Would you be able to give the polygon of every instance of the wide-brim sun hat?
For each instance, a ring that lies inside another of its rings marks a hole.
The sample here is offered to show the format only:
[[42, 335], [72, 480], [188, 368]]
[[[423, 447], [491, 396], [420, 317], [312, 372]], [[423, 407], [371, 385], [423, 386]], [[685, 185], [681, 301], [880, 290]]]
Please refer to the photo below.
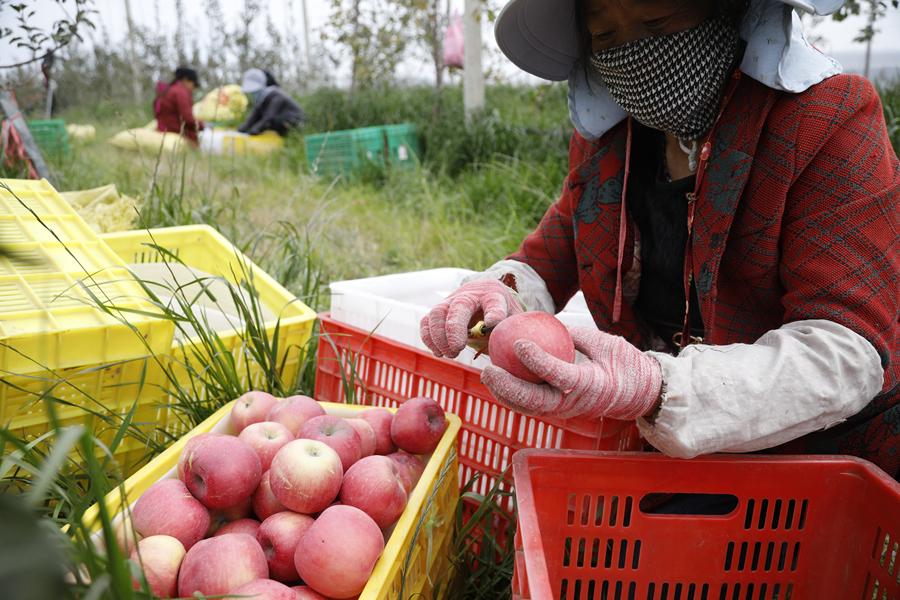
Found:
[[[568, 79], [574, 67], [580, 58], [580, 42], [576, 16], [577, 0], [510, 0], [496, 19], [494, 30], [498, 46], [511, 62], [526, 72], [546, 80], [561, 81]], [[804, 12], [820, 15], [831, 14], [843, 5], [845, 0], [778, 0], [783, 3]]]
[[[584, 67], [576, 16], [577, 0], [510, 0], [498, 15], [494, 28], [498, 45], [508, 59], [525, 72], [550, 81], [568, 81], [568, 104], [570, 119], [576, 130], [587, 140], [598, 139], [627, 116], [592, 69]], [[817, 50], [805, 37], [799, 11], [826, 16], [844, 5], [844, 0], [749, 0], [748, 7], [739, 28], [741, 37], [746, 44], [740, 70], [746, 75], [773, 89], [797, 94], [843, 70], [839, 62]]]

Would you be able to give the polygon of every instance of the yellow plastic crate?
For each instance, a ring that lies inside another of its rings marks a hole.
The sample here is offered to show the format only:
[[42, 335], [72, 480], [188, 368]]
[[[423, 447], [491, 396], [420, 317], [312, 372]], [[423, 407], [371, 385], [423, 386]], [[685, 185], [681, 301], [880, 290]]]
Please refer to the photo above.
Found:
[[149, 348], [154, 352], [165, 352], [171, 345], [173, 330], [172, 323], [128, 312], [128, 322], [146, 339], [146, 345], [136, 333], [114, 317], [99, 310], [90, 298], [90, 292], [116, 307], [151, 310], [141, 289], [128, 275], [123, 263], [97, 236], [46, 180], [2, 180], [13, 192], [0, 188], [0, 243], [7, 254], [0, 257], [0, 355], [0, 370], [5, 374], [24, 374], [42, 371], [42, 367], [57, 369], [109, 363], [146, 356]]
[[283, 150], [284, 144], [283, 138], [274, 131], [266, 131], [260, 134], [251, 136], [231, 135], [226, 134], [223, 138], [223, 154], [228, 155], [265, 155]]
[[[97, 308], [90, 293], [119, 308], [153, 311], [140, 287], [130, 277], [123, 262], [107, 247], [47, 181], [7, 180], [2, 182], [12, 190], [0, 189], [0, 244], [5, 252], [0, 257], [0, 425], [10, 427], [16, 435], [33, 440], [48, 430], [47, 412], [42, 397], [54, 397], [58, 416], [62, 425], [87, 424], [107, 443], [112, 439], [114, 426], [89, 416], [92, 411], [105, 416], [123, 415], [137, 402], [134, 420], [149, 434], [166, 412], [149, 400], [159, 389], [161, 372], [146, 357], [151, 353], [165, 354], [172, 347], [173, 324], [131, 312], [118, 313], [130, 326]], [[133, 441], [117, 451], [122, 463], [135, 460], [143, 453]]]
[[[409, 497], [407, 506], [390, 537], [370, 579], [358, 600], [392, 600], [412, 598], [431, 598], [435, 585], [446, 582], [452, 568], [449, 551], [452, 542], [453, 517], [459, 496], [456, 474], [458, 470], [456, 443], [461, 424], [459, 417], [447, 413], [448, 426], [437, 448], [431, 457], [421, 478]], [[119, 515], [123, 507], [122, 490], [131, 506], [157, 480], [176, 477], [175, 467], [186, 442], [193, 436], [208, 432], [232, 433], [229, 420], [233, 402], [222, 408], [153, 460], [105, 498], [107, 509], [114, 515]], [[349, 417], [371, 407], [322, 403], [327, 413], [345, 417]], [[98, 506], [94, 505], [85, 513], [84, 522], [95, 530], [99, 529]], [[94, 538], [99, 543], [99, 531]]]
[[[303, 357], [303, 350], [311, 336], [316, 314], [262, 270], [244, 256], [223, 236], [210, 226], [196, 225], [104, 234], [99, 237], [127, 264], [134, 265], [171, 261], [171, 257], [162, 255], [153, 245], [166, 249], [188, 266], [208, 274], [220, 276], [239, 286], [245, 272], [249, 273], [260, 300], [280, 320], [278, 334], [280, 353], [278, 364], [283, 366], [281, 373], [282, 381], [289, 385], [298, 374]], [[239, 332], [232, 330], [217, 332], [223, 344], [235, 356], [247, 390], [259, 386], [265, 375], [257, 365], [250, 365], [248, 380]], [[186, 341], [183, 346], [177, 343], [167, 352], [176, 358], [171, 365], [180, 383], [187, 384], [189, 375], [182, 365], [194, 354], [190, 342]], [[165, 425], [169, 433], [180, 435], [187, 431], [184, 426], [173, 419]], [[269, 336], [275, 336], [276, 319], [266, 323]]]

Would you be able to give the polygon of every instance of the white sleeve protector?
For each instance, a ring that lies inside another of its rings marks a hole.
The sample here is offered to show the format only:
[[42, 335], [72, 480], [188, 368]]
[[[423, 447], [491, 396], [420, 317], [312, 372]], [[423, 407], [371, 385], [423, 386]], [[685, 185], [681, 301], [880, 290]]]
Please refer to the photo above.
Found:
[[503, 260], [496, 263], [483, 272], [476, 273], [465, 278], [462, 284], [472, 281], [490, 279], [500, 280], [508, 275], [514, 276], [519, 299], [523, 302], [527, 311], [540, 311], [552, 314], [556, 313], [554, 302], [543, 280], [531, 266], [523, 262], [512, 260]]
[[656, 448], [669, 456], [685, 458], [716, 452], [748, 452], [774, 447], [812, 432], [835, 426], [861, 410], [881, 391], [884, 375], [879, 356], [870, 342], [844, 326], [825, 320], [806, 320], [787, 324], [764, 335], [755, 343], [720, 346], [690, 345], [676, 357], [664, 353], [647, 352], [659, 361], [663, 371], [664, 391], [661, 407], [652, 423], [643, 418], [637, 421], [640, 432]]

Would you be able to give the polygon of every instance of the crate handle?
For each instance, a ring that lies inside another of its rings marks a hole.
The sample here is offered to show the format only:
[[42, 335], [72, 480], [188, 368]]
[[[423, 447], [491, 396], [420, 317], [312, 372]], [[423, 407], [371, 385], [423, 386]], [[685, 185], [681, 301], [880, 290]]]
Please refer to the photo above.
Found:
[[639, 509], [643, 514], [657, 515], [700, 516], [706, 517], [713, 516], [730, 516], [735, 512], [739, 504], [738, 496], [731, 494], [653, 492], [644, 495], [639, 502]]

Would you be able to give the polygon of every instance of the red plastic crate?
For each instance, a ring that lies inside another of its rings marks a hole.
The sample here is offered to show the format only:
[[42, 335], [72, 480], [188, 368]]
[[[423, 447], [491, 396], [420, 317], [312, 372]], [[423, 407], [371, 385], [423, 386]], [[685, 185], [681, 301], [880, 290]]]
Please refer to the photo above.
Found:
[[[519, 506], [514, 598], [537, 600], [891, 600], [900, 599], [900, 485], [870, 463], [851, 457], [713, 456], [684, 461], [653, 454], [527, 450], [515, 455], [513, 471]], [[678, 515], [645, 513], [647, 494], [733, 494], [736, 506], [726, 515]]]
[[473, 489], [476, 493], [485, 494], [507, 468], [515, 451], [525, 448], [565, 448], [595, 450], [620, 450], [639, 449], [642, 443], [634, 423], [594, 420], [589, 422], [529, 417], [513, 411], [498, 403], [480, 381], [480, 371], [454, 361], [435, 357], [429, 353], [333, 320], [326, 314], [320, 316], [320, 332], [315, 393], [318, 401], [345, 402], [346, 375], [356, 377], [353, 386], [358, 403], [375, 406], [396, 407], [408, 398], [423, 395], [433, 398], [447, 411], [459, 416], [463, 423], [459, 438], [460, 483], [464, 484], [477, 474], [482, 474]]

